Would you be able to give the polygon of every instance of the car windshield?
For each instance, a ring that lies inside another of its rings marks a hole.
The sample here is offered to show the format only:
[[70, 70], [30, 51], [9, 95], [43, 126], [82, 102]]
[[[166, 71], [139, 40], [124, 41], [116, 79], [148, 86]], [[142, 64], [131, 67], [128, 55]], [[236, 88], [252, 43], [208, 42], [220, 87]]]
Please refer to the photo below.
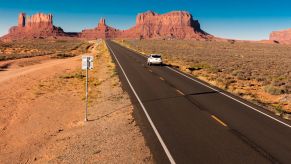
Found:
[[161, 56], [159, 55], [152, 55], [153, 58], [161, 58]]

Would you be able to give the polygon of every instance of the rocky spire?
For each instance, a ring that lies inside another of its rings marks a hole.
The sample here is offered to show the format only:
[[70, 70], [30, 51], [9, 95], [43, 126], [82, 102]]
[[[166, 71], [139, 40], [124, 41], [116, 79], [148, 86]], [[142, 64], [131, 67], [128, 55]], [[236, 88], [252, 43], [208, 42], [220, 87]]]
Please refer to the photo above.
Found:
[[9, 40], [23, 39], [38, 38], [56, 37], [61, 36], [69, 36], [69, 34], [65, 33], [62, 29], [53, 25], [53, 18], [52, 14], [48, 14], [38, 13], [31, 16], [28, 16], [24, 13], [20, 13], [18, 17], [18, 25], [16, 26], [11, 27], [8, 34], [2, 37], [2, 39]]
[[18, 26], [20, 27], [24, 27], [25, 25], [26, 14], [24, 13], [20, 13], [18, 19]]
[[106, 23], [104, 18], [101, 18], [98, 24], [98, 26], [106, 26]]

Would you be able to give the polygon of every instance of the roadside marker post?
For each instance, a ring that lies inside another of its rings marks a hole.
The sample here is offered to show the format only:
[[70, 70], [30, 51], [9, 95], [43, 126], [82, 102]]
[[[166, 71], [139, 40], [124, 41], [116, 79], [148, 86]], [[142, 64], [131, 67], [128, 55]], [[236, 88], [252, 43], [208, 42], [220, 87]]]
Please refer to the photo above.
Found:
[[88, 111], [88, 70], [92, 70], [93, 68], [93, 61], [94, 59], [92, 55], [83, 55], [82, 58], [82, 70], [86, 70], [86, 88], [85, 90], [86, 94], [85, 109], [85, 122], [88, 121], [87, 115]]

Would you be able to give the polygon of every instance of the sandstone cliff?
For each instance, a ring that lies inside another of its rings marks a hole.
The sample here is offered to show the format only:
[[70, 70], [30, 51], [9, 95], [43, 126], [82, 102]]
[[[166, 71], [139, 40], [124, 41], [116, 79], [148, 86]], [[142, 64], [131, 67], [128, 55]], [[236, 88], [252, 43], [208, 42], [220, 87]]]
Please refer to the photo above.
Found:
[[136, 19], [136, 24], [132, 29], [126, 30], [122, 32], [121, 37], [130, 38], [142, 38], [146, 39], [153, 38], [159, 38], [180, 39], [209, 39], [213, 37], [202, 30], [198, 21], [193, 19], [192, 15], [190, 13], [183, 11], [174, 11], [169, 13], [163, 14], [158, 14], [152, 11], [149, 11], [138, 15]]
[[291, 29], [286, 29], [288, 30], [276, 31], [272, 32], [270, 35], [270, 40], [281, 43], [286, 44], [291, 44]]
[[63, 36], [69, 36], [59, 27], [57, 27], [53, 25], [53, 16], [50, 14], [37, 13], [37, 14], [30, 16], [26, 16], [26, 14], [24, 13], [20, 13], [18, 19], [18, 26], [11, 27], [8, 34], [1, 38], [7, 40], [27, 39], [42, 38], [52, 37]]

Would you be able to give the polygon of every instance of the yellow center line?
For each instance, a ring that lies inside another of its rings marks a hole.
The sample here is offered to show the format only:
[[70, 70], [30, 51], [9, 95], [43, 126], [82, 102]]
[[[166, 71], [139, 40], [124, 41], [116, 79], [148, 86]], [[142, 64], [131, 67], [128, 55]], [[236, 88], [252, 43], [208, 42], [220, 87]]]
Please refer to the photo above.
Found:
[[226, 124], [218, 118], [216, 116], [212, 115], [211, 116], [211, 117], [222, 125], [226, 127], [227, 127], [227, 124]]
[[182, 95], [186, 95], [184, 93], [177, 89], [176, 90], [177, 92]]
[[160, 76], [160, 80], [163, 80], [164, 82], [165, 79], [161, 77]]

